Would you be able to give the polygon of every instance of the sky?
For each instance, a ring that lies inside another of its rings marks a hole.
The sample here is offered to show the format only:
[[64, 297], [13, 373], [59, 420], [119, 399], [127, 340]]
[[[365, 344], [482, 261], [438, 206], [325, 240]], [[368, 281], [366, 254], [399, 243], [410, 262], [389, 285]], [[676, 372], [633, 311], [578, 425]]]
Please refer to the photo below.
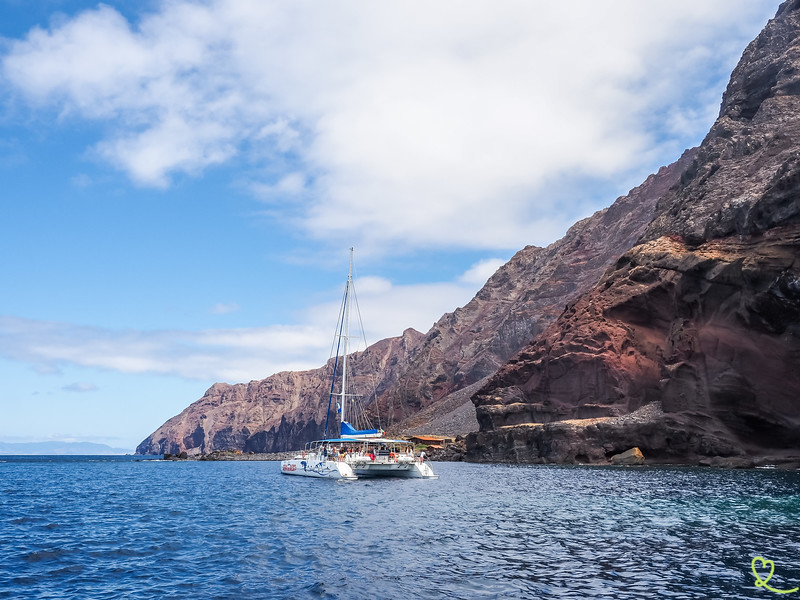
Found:
[[441, 315], [467, 303], [496, 269], [527, 244], [546, 245], [560, 238], [573, 223], [606, 206], [702, 140], [718, 113], [722, 92], [743, 50], [777, 11], [778, 0], [598, 0], [401, 1], [145, 0], [0, 0], [0, 442], [91, 441], [131, 449], [217, 382], [245, 382], [281, 371], [319, 367], [328, 359], [351, 247], [355, 248], [356, 289], [369, 343], [412, 327], [425, 333]]

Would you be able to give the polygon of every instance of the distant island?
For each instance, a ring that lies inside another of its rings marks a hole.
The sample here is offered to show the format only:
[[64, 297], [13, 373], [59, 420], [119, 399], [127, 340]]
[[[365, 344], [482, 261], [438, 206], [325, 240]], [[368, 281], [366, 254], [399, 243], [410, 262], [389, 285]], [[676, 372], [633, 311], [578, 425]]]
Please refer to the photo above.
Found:
[[0, 442], [0, 455], [114, 455], [133, 454], [131, 449], [114, 448], [105, 444], [86, 442], [50, 441], [46, 442], [14, 443]]

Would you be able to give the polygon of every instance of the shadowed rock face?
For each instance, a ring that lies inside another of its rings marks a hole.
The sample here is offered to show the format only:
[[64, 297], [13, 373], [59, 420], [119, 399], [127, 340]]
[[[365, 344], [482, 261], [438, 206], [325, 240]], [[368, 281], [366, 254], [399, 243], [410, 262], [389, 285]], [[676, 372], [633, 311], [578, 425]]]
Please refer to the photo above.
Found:
[[[541, 337], [496, 374], [485, 388], [473, 396], [482, 432], [506, 433], [510, 426], [623, 415], [659, 400], [665, 414], [682, 417], [676, 423], [692, 422], [714, 431], [715, 438], [722, 441], [706, 449], [723, 448], [727, 454], [758, 453], [759, 449], [795, 448], [800, 437], [800, 328], [800, 225], [773, 229], [762, 236], [716, 240], [691, 248], [678, 238], [662, 238], [640, 245], [625, 255], [592, 292], [571, 305]], [[677, 458], [703, 456], [699, 448], [674, 447], [653, 445], [653, 439], [633, 440], [631, 444], [649, 450], [649, 457]], [[569, 461], [591, 453], [579, 443]], [[610, 438], [614, 451], [626, 450]]]
[[[467, 439], [468, 456], [476, 460], [493, 459], [497, 453], [506, 460], [567, 462], [602, 459], [610, 452], [638, 445], [650, 459], [690, 461], [712, 456], [758, 455], [799, 449], [800, 436], [800, 212], [800, 2], [792, 0], [784, 4], [759, 37], [748, 46], [725, 93], [720, 116], [677, 185], [662, 198], [641, 240], [610, 269], [593, 290], [576, 301], [533, 343], [505, 366], [473, 397], [482, 434]], [[647, 423], [611, 427], [601, 422], [582, 429], [525, 425], [570, 419], [605, 418], [628, 413], [652, 402], [659, 402], [664, 412]], [[537, 439], [529, 446], [519, 441]]]

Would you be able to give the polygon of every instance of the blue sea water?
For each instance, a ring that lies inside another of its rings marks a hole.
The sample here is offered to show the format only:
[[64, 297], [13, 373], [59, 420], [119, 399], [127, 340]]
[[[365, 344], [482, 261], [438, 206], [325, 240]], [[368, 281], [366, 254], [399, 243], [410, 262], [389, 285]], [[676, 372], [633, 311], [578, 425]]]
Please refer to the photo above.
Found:
[[0, 457], [0, 598], [116, 599], [399, 598], [611, 598], [620, 599], [799, 598], [800, 593], [783, 595], [756, 587], [750, 561], [757, 555], [775, 562], [774, 574], [767, 583], [778, 590], [800, 586], [800, 473], [771, 470], [738, 471], [683, 468], [620, 468], [488, 465], [436, 463], [439, 480], [366, 480], [339, 482], [282, 476], [276, 462], [169, 462], [119, 457]]

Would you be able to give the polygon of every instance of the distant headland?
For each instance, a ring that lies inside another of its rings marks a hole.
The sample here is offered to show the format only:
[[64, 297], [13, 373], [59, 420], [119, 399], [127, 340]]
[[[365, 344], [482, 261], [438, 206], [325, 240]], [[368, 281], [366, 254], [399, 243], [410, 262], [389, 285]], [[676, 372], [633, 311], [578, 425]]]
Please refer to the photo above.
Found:
[[48, 441], [46, 442], [30, 442], [20, 443], [0, 442], [0, 455], [116, 455], [133, 454], [132, 450], [112, 447], [105, 444], [86, 442]]

